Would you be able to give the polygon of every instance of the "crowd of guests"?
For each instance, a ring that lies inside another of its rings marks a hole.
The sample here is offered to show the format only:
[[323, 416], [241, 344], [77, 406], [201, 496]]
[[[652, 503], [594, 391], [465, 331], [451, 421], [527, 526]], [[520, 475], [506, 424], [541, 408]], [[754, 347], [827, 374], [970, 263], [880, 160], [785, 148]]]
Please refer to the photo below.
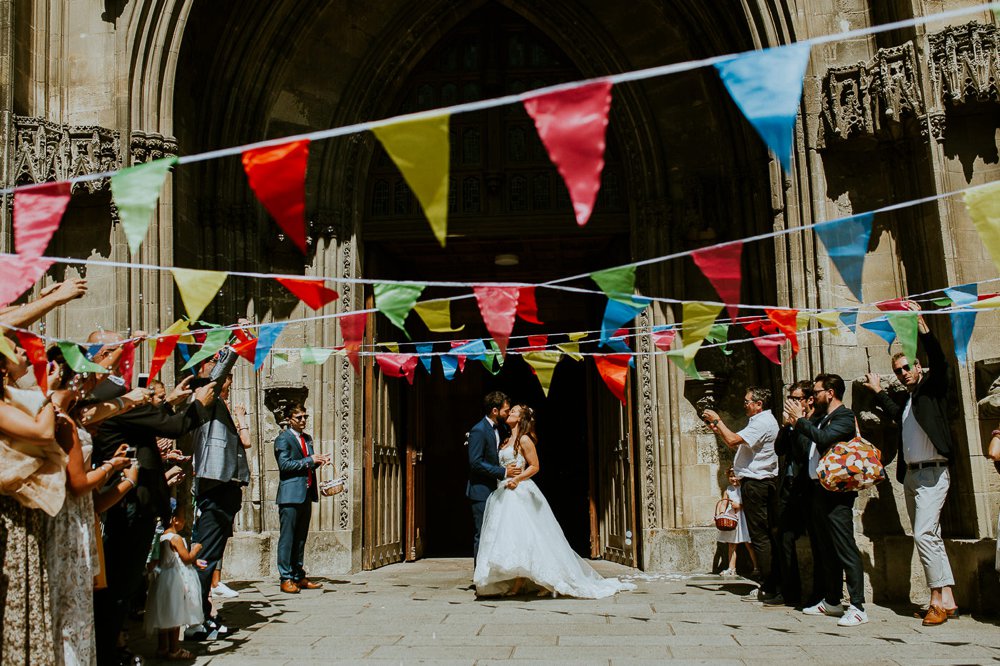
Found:
[[[702, 413], [707, 424], [736, 455], [725, 494], [745, 531], [720, 532], [720, 540], [730, 543], [729, 575], [735, 573], [735, 547], [739, 542], [749, 542], [755, 568], [751, 574], [761, 585], [744, 599], [770, 606], [800, 607], [805, 614], [836, 617], [840, 626], [856, 626], [868, 622], [861, 554], [855, 541], [854, 506], [858, 493], [830, 491], [820, 483], [818, 469], [822, 457], [836, 444], [852, 440], [859, 433], [856, 415], [843, 403], [846, 382], [837, 374], [823, 373], [810, 380], [793, 382], [780, 409], [780, 423], [772, 410], [770, 390], [751, 386], [745, 393], [744, 407], [748, 422], [744, 428], [735, 432], [712, 409]], [[863, 383], [886, 418], [898, 425], [896, 479], [902, 484], [915, 545], [930, 589], [928, 609], [922, 613], [923, 626], [941, 625], [959, 613], [952, 589], [954, 578], [941, 535], [940, 518], [950, 485], [950, 464], [955, 450], [948, 420], [949, 366], [941, 345], [918, 314], [919, 340], [929, 362], [926, 370], [917, 359], [898, 353], [891, 357], [891, 366], [897, 380], [906, 389], [904, 401], [896, 401], [888, 394], [878, 374], [868, 373]], [[807, 535], [814, 564], [809, 596], [804, 595], [797, 558], [797, 540]], [[1000, 430], [995, 430], [988, 454], [1000, 461]], [[842, 597], [845, 580], [848, 596], [846, 605]], [[919, 309], [914, 302], [905, 303], [910, 310]]]
[[[25, 329], [55, 308], [85, 295], [85, 280], [69, 280], [46, 290], [34, 301], [0, 311], [0, 321], [7, 331], [0, 360], [0, 537], [0, 613], [4, 626], [0, 648], [0, 665], [110, 665], [142, 663], [127, 648], [126, 621], [135, 605], [144, 601], [146, 630], [159, 633], [158, 657], [189, 660], [193, 655], [179, 645], [181, 627], [187, 640], [211, 640], [231, 634], [211, 602], [211, 597], [237, 595], [218, 579], [221, 561], [251, 476], [246, 451], [251, 445], [245, 409], [228, 405], [235, 352], [227, 347], [169, 390], [159, 381], [132, 389], [122, 377], [131, 375], [129, 347], [145, 336], [139, 332], [127, 341], [114, 332], [98, 331], [90, 335], [85, 346], [54, 345], [46, 350], [47, 363], [31, 363], [13, 331]], [[320, 456], [304, 465], [308, 473], [328, 460]], [[190, 542], [183, 537], [194, 516]]]

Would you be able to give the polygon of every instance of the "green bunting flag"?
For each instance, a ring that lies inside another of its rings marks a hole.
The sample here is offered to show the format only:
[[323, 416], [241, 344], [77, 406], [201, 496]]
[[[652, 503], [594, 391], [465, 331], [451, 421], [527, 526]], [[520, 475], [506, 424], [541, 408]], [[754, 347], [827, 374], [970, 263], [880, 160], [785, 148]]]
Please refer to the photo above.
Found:
[[272, 360], [272, 368], [279, 368], [289, 364], [288, 354], [286, 353], [272, 352], [271, 356]]
[[889, 324], [895, 332], [903, 352], [911, 363], [916, 359], [917, 350], [918, 328], [918, 315], [914, 312], [891, 312], [887, 314]]
[[80, 346], [75, 343], [66, 341], [58, 341], [58, 345], [68, 365], [75, 371], [79, 373], [90, 373], [90, 372], [102, 374], [109, 372], [106, 368], [86, 358]]
[[720, 349], [725, 356], [731, 355], [733, 351], [728, 345], [728, 338], [729, 326], [726, 324], [714, 324], [705, 339], [708, 343], [721, 345]]
[[406, 330], [404, 324], [409, 313], [413, 308], [425, 287], [421, 285], [406, 284], [376, 283], [374, 286], [375, 308], [384, 315], [396, 326], [402, 330], [409, 339], [409, 334]]
[[132, 255], [137, 254], [145, 236], [160, 195], [164, 181], [172, 166], [177, 163], [177, 157], [168, 157], [121, 170], [111, 177], [111, 191]]
[[203, 361], [215, 355], [228, 342], [230, 335], [230, 330], [226, 329], [217, 329], [207, 333], [205, 341], [199, 351], [192, 355], [190, 359], [182, 368], [182, 370], [187, 370], [194, 367]]
[[480, 361], [484, 366], [492, 375], [496, 376], [502, 369], [504, 362], [504, 357], [500, 350], [499, 345], [493, 340], [489, 340], [490, 349], [487, 350], [485, 357]]
[[300, 355], [302, 363], [306, 365], [321, 365], [325, 363], [333, 353], [334, 349], [307, 347], [300, 350]]
[[634, 294], [635, 275], [636, 267], [634, 265], [593, 272], [590, 276], [594, 281], [610, 299], [633, 304], [632, 298]]

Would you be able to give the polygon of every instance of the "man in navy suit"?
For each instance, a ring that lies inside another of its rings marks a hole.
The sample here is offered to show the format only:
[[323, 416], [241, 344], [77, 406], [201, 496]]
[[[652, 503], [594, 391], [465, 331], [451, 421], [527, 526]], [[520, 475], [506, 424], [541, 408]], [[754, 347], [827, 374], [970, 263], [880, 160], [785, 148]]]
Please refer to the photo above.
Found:
[[488, 394], [484, 400], [485, 416], [471, 428], [468, 434], [469, 478], [466, 493], [471, 502], [474, 524], [474, 559], [477, 555], [487, 499], [496, 488], [499, 480], [519, 474], [521, 469], [513, 465], [506, 468], [500, 466], [498, 452], [500, 445], [509, 434], [505, 421], [510, 412], [510, 400], [503, 392], [495, 391]]
[[278, 486], [276, 502], [279, 508], [280, 532], [277, 553], [277, 564], [281, 581], [280, 589], [287, 593], [297, 593], [302, 589], [320, 589], [323, 584], [310, 581], [305, 577], [303, 566], [304, 552], [312, 510], [312, 503], [319, 501], [315, 469], [331, 462], [330, 454], [313, 454], [312, 438], [304, 432], [308, 416], [304, 407], [296, 402], [287, 413], [288, 427], [279, 434], [274, 443], [274, 451], [279, 470], [280, 481]]

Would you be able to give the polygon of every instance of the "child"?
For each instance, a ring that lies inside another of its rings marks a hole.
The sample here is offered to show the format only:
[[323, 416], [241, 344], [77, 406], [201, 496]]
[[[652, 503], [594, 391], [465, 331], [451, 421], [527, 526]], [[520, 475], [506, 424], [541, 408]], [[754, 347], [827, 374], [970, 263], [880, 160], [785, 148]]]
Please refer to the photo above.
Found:
[[177, 506], [172, 499], [173, 509], [170, 524], [160, 537], [159, 571], [149, 589], [146, 612], [146, 629], [150, 634], [154, 630], [159, 630], [158, 656], [172, 660], [186, 660], [195, 658], [192, 654], [178, 646], [180, 625], [200, 625], [204, 620], [201, 602], [201, 587], [194, 565], [202, 569], [206, 567], [204, 560], [196, 560], [197, 553], [201, 550], [201, 544], [194, 544], [189, 551], [186, 542], [179, 534], [184, 528], [183, 506]]
[[729, 485], [723, 494], [723, 498], [728, 498], [730, 503], [726, 513], [732, 514], [737, 520], [737, 529], [728, 531], [719, 531], [718, 542], [728, 543], [729, 562], [728, 568], [720, 573], [724, 576], [736, 576], [736, 570], [737, 548], [738, 544], [745, 544], [753, 563], [754, 571], [757, 572], [757, 564], [755, 555], [750, 543], [748, 529], [742, 516], [742, 501], [739, 481], [733, 468], [729, 468], [728, 473]]

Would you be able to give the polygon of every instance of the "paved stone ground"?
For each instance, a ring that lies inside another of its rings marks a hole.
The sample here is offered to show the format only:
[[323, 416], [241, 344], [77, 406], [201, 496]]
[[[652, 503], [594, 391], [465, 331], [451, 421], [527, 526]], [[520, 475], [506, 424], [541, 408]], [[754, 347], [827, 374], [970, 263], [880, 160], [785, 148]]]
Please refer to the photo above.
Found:
[[[316, 664], [340, 661], [377, 664], [426, 663], [487, 665], [506, 660], [552, 664], [650, 664], [672, 659], [685, 663], [772, 664], [783, 662], [846, 664], [980, 664], [1000, 662], [1000, 618], [964, 617], [935, 628], [924, 628], [912, 616], [913, 608], [895, 610], [868, 604], [870, 623], [853, 629], [839, 628], [833, 618], [813, 618], [793, 610], [765, 608], [739, 599], [750, 587], [738, 584], [721, 587], [722, 579], [713, 576], [647, 575], [608, 563], [595, 563], [604, 575], [634, 576], [639, 589], [603, 600], [535, 598], [476, 600], [470, 586], [471, 560], [448, 559], [397, 565], [326, 581], [325, 590], [283, 595], [274, 580], [230, 585], [242, 593], [223, 607], [224, 618], [243, 629], [228, 640], [186, 646], [199, 654], [195, 664], [251, 666]], [[155, 646], [146, 639], [134, 644], [140, 654], [151, 655]]]

